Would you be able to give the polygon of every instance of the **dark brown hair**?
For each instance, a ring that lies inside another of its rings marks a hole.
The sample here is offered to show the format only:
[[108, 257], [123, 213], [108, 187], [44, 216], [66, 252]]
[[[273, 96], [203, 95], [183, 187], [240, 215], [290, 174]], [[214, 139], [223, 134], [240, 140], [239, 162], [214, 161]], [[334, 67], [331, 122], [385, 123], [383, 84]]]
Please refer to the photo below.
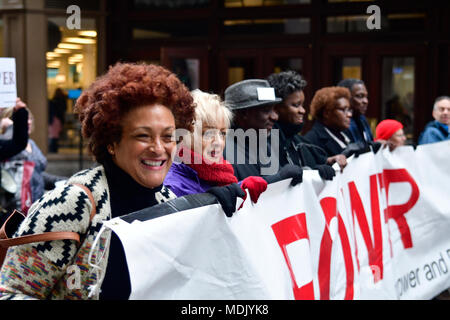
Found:
[[112, 66], [106, 74], [100, 77], [83, 92], [76, 103], [75, 109], [78, 114], [81, 123], [83, 137], [89, 139], [89, 148], [98, 163], [103, 163], [108, 156], [107, 146], [115, 142], [120, 142], [122, 135], [122, 121], [125, 115], [132, 110], [143, 105], [159, 103], [169, 108], [174, 115], [176, 127], [192, 131], [192, 125], [195, 115], [195, 109], [190, 92], [174, 74], [161, 66], [154, 65], [127, 63], [118, 63]]

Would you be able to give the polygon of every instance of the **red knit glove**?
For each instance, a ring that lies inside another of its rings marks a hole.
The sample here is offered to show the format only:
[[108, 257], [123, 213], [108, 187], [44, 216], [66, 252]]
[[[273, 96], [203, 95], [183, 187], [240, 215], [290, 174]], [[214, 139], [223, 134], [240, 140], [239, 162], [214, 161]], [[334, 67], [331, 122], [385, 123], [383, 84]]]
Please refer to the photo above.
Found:
[[241, 188], [245, 191], [245, 189], [248, 189], [250, 196], [252, 202], [255, 203], [258, 201], [259, 197], [267, 188], [267, 181], [262, 178], [258, 176], [251, 176], [244, 179], [241, 184]]

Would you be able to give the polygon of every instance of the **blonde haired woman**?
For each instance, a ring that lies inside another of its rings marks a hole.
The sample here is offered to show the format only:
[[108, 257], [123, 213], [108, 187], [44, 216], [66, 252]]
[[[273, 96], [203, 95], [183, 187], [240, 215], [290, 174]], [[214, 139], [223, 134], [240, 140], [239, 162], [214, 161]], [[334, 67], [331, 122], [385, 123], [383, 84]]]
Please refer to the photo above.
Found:
[[234, 170], [231, 164], [223, 158], [223, 151], [225, 147], [226, 134], [231, 124], [233, 114], [224, 104], [218, 95], [206, 93], [197, 89], [191, 92], [196, 105], [194, 129], [192, 133], [183, 136], [178, 153], [178, 158], [173, 163], [163, 183], [178, 196], [182, 196], [197, 193], [210, 192], [215, 187], [230, 186], [231, 193], [238, 194], [245, 189], [249, 190], [252, 202], [256, 202], [259, 196], [267, 187], [267, 182], [260, 177], [249, 177], [245, 179], [238, 185], [238, 181], [234, 174]]

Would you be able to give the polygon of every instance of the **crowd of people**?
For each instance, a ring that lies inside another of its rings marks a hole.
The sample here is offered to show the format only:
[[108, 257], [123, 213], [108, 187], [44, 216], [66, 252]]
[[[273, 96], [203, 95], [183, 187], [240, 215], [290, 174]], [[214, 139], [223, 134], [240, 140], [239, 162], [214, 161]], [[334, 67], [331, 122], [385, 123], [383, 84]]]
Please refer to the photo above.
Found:
[[[103, 221], [191, 194], [207, 192], [214, 195], [228, 217], [234, 214], [238, 197], [255, 203], [270, 183], [290, 178], [292, 186], [301, 183], [304, 170], [318, 170], [321, 179], [332, 180], [338, 170], [345, 170], [349, 157], [387, 147], [392, 151], [406, 142], [402, 124], [392, 119], [385, 119], [378, 124], [374, 138], [365, 117], [368, 105], [367, 88], [362, 80], [346, 79], [335, 86], [319, 89], [312, 98], [310, 110], [315, 125], [304, 135], [300, 135], [306, 116], [304, 87], [308, 84], [297, 72], [289, 71], [273, 74], [266, 79], [246, 79], [226, 88], [223, 99], [218, 95], [197, 90], [190, 92], [174, 73], [160, 66], [143, 64], [118, 63], [83, 91], [75, 106], [81, 124], [82, 134], [89, 142], [89, 149], [99, 165], [75, 174], [63, 185], [59, 185], [44, 193], [40, 182], [27, 216], [13, 237], [56, 231], [69, 231], [81, 234], [80, 244], [70, 240], [56, 240], [43, 243], [31, 243], [9, 247], [1, 269], [0, 299], [128, 299], [131, 288], [124, 251], [118, 236], [108, 231], [98, 235]], [[36, 154], [31, 158], [40, 174], [45, 170], [45, 162], [28, 135], [26, 123], [29, 113], [19, 99], [12, 116], [13, 137], [0, 143], [1, 160], [24, 156], [24, 152]], [[433, 114], [435, 120], [427, 126], [420, 140], [427, 142], [449, 139], [450, 97], [436, 99]], [[67, 268], [72, 265], [79, 266], [79, 286], [69, 286]], [[96, 257], [94, 270], [88, 256]], [[96, 237], [100, 237], [100, 246], [93, 246]], [[97, 212], [91, 220], [90, 214], [93, 208]], [[76, 184], [89, 188], [90, 194]]]

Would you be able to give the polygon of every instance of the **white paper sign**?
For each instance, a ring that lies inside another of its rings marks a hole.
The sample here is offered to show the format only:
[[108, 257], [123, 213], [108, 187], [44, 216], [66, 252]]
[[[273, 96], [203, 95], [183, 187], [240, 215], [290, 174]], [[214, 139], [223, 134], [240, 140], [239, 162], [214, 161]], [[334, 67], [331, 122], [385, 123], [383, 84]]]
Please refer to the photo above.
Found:
[[276, 100], [275, 95], [274, 88], [257, 88], [258, 98], [258, 100], [262, 101], [266, 100], [270, 101], [274, 101]]
[[15, 58], [0, 58], [0, 108], [4, 108], [11, 107], [15, 106], [17, 96], [16, 75], [16, 65]]

